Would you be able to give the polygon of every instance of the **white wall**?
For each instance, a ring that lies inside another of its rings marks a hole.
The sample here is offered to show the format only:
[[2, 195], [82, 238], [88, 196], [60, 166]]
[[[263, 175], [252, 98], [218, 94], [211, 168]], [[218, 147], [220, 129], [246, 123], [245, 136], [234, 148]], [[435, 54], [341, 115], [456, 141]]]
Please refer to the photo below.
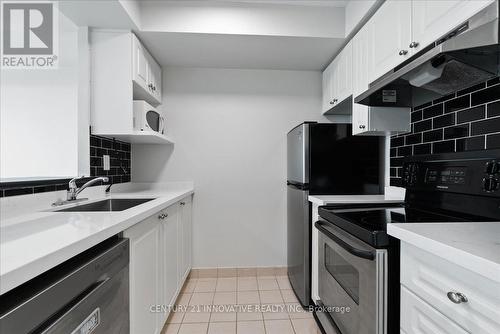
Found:
[[[58, 69], [2, 69], [0, 77], [0, 111], [0, 178], [12, 178], [71, 177], [83, 172], [89, 173], [88, 112], [88, 104], [82, 102], [89, 99], [88, 90], [81, 86], [82, 73], [88, 73], [88, 43], [86, 39], [86, 28], [79, 28], [63, 15], [59, 13], [59, 48]], [[82, 142], [85, 146], [79, 146], [79, 140], [83, 135], [87, 140]], [[85, 114], [79, 116], [79, 110]], [[86, 105], [87, 110], [81, 110]], [[88, 85], [88, 76], [85, 84]], [[83, 154], [81, 159], [79, 154]]]
[[320, 72], [184, 68], [169, 68], [164, 71], [164, 104], [159, 108], [165, 113], [168, 130], [176, 141], [175, 148], [163, 146], [134, 146], [132, 150], [133, 182], [164, 181], [195, 181], [194, 221], [194, 267], [235, 266], [270, 266], [286, 264], [286, 133], [295, 125], [305, 120], [320, 120], [321, 90], [321, 76]]
[[348, 36], [351, 32], [360, 22], [364, 17], [376, 3], [376, 2], [381, 0], [352, 0], [347, 3], [345, 10], [345, 36]]

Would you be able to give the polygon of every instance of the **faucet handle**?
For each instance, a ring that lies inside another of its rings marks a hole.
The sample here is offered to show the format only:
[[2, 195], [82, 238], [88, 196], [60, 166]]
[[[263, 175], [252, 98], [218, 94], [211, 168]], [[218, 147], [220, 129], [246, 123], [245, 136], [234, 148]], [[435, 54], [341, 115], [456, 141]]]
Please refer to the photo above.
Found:
[[70, 180], [69, 183], [69, 189], [75, 189], [77, 188], [76, 183], [76, 181], [81, 179], [85, 177], [85, 176], [82, 175], [82, 176], [77, 177]]

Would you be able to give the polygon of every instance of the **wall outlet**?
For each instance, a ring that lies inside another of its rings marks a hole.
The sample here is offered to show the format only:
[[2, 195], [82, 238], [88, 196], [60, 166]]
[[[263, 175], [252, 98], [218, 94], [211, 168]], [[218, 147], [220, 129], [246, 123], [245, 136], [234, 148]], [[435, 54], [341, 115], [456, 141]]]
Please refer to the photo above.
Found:
[[103, 155], [103, 169], [107, 171], [111, 170], [110, 169], [110, 156], [108, 155]]

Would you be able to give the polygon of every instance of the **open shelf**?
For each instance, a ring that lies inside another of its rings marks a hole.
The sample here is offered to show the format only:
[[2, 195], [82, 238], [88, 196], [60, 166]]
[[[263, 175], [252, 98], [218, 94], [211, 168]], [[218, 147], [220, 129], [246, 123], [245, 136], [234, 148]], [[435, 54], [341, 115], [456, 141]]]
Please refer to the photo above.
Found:
[[170, 138], [160, 133], [152, 132], [135, 131], [130, 134], [102, 134], [103, 136], [117, 138], [115, 139], [120, 140], [134, 144], [152, 144], [173, 145], [174, 141]]

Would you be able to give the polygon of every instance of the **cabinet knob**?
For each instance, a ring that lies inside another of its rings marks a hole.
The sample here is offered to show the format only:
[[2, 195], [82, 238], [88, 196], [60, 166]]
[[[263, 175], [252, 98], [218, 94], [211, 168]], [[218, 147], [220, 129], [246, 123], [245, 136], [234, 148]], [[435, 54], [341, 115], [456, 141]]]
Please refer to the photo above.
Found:
[[180, 202], [180, 205], [183, 206], [187, 203], [184, 202]]
[[400, 50], [399, 53], [399, 55], [403, 56], [409, 53], [408, 52], [407, 50]]
[[163, 213], [159, 215], [158, 218], [162, 220], [168, 217], [168, 214]]
[[367, 127], [364, 125], [359, 125], [360, 130], [361, 129], [365, 129]]
[[331, 105], [332, 105], [336, 102], [333, 100], [332, 100], [328, 103]]
[[447, 293], [447, 296], [449, 300], [456, 304], [464, 303], [468, 302], [468, 300], [466, 296], [459, 292], [451, 292], [451, 291]]
[[410, 43], [409, 46], [410, 48], [414, 48], [418, 47], [419, 43], [414, 41]]

